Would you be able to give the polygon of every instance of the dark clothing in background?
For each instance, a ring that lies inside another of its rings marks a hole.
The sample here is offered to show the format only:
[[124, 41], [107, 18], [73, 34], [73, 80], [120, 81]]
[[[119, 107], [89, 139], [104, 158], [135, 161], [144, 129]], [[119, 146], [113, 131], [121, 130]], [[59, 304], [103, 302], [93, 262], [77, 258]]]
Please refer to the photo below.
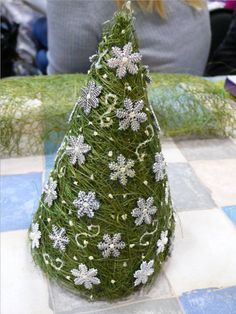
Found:
[[236, 74], [236, 11], [235, 11], [228, 31], [226, 36], [222, 43], [220, 45], [215, 52], [212, 58], [210, 63], [208, 64], [206, 72], [206, 75], [212, 76], [219, 75], [227, 75], [232, 74], [230, 75]]
[[18, 31], [18, 25], [15, 23], [11, 23], [6, 17], [2, 16], [1, 17], [1, 78], [9, 76], [14, 75], [14, 60], [16, 60], [17, 56], [16, 50], [16, 46]]

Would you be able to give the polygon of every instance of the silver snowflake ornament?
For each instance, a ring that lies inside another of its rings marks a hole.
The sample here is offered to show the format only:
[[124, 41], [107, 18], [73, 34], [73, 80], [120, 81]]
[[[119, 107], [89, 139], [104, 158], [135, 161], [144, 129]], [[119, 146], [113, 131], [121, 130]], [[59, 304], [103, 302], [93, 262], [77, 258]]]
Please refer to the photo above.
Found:
[[154, 264], [154, 260], [152, 260], [147, 263], [146, 261], [143, 261], [141, 265], [139, 270], [135, 271], [134, 276], [136, 279], [134, 283], [135, 287], [136, 286], [142, 283], [142, 284], [146, 284], [148, 280], [148, 277], [152, 275], [154, 272], [154, 267], [153, 269]]
[[127, 72], [131, 74], [136, 74], [138, 71], [138, 66], [135, 64], [140, 61], [142, 57], [140, 53], [136, 52], [137, 53], [132, 53], [132, 45], [129, 41], [129, 43], [125, 45], [122, 49], [118, 47], [112, 47], [112, 55], [114, 58], [109, 59], [107, 62], [109, 67], [112, 68], [117, 68], [116, 73], [117, 77], [121, 79], [125, 76]]
[[110, 235], [106, 234], [103, 236], [103, 242], [98, 243], [97, 248], [102, 251], [102, 255], [106, 258], [110, 256], [117, 257], [120, 255], [120, 250], [124, 249], [126, 245], [125, 244], [122, 240], [121, 242], [121, 235], [119, 232], [112, 237]]
[[122, 185], [126, 185], [127, 183], [127, 179], [128, 177], [132, 178], [135, 176], [135, 172], [133, 168], [135, 163], [133, 160], [129, 159], [126, 162], [126, 158], [122, 155], [120, 154], [117, 158], [117, 162], [113, 162], [109, 163], [109, 169], [113, 171], [112, 172], [110, 175], [110, 179], [113, 180], [119, 180]]
[[155, 175], [155, 180], [158, 181], [163, 180], [166, 174], [166, 164], [162, 153], [156, 153], [155, 156], [155, 163], [153, 165], [153, 171]]
[[52, 233], [49, 234], [49, 238], [53, 241], [53, 247], [60, 250], [61, 251], [65, 251], [66, 247], [66, 246], [69, 242], [69, 240], [67, 236], [64, 228], [56, 227], [58, 226], [53, 225], [52, 228]]
[[95, 81], [91, 80], [92, 81], [89, 81], [86, 87], [82, 87], [81, 90], [81, 96], [79, 97], [77, 101], [77, 105], [81, 107], [87, 115], [89, 114], [92, 108], [97, 108], [99, 105], [99, 101], [98, 97], [100, 94], [102, 90], [102, 86], [98, 86]]
[[153, 197], [150, 197], [146, 200], [140, 197], [137, 203], [138, 208], [137, 206], [135, 209], [133, 209], [131, 213], [133, 217], [136, 217], [135, 222], [136, 225], [141, 225], [142, 223], [151, 224], [152, 220], [152, 216], [156, 213], [157, 209], [157, 207], [155, 206], [153, 206], [154, 201]]
[[87, 193], [83, 191], [80, 191], [78, 194], [78, 198], [75, 199], [73, 203], [76, 208], [78, 209], [77, 213], [78, 219], [86, 214], [88, 217], [92, 218], [94, 215], [94, 210], [95, 212], [98, 208], [99, 210], [100, 205], [99, 201], [96, 198], [96, 194], [93, 192], [89, 192]]
[[74, 277], [76, 277], [74, 280], [75, 285], [84, 285], [85, 288], [90, 290], [91, 288], [92, 290], [93, 285], [99, 285], [100, 283], [100, 279], [96, 277], [97, 275], [97, 269], [93, 268], [89, 269], [88, 268], [87, 266], [81, 263], [78, 268], [79, 269], [72, 269], [71, 272]]
[[77, 136], [79, 137], [73, 136], [69, 136], [67, 146], [65, 150], [66, 154], [70, 156], [70, 162], [74, 165], [78, 160], [78, 164], [81, 165], [85, 163], [85, 156], [83, 156], [91, 150], [91, 146], [85, 143], [84, 142], [84, 136], [82, 135]]
[[158, 254], [163, 252], [165, 248], [165, 246], [168, 242], [168, 230], [164, 231], [162, 231], [161, 234], [160, 238], [157, 242], [157, 256]]
[[122, 130], [127, 130], [130, 126], [132, 130], [135, 131], [139, 130], [140, 126], [140, 124], [146, 121], [147, 117], [146, 113], [142, 112], [142, 110], [144, 106], [144, 102], [141, 100], [134, 103], [132, 103], [131, 99], [127, 98], [124, 101], [124, 108], [122, 109], [117, 109], [116, 114], [116, 115], [120, 120], [119, 125], [119, 129]]
[[41, 237], [41, 232], [39, 230], [39, 224], [37, 223], [32, 223], [31, 228], [31, 232], [29, 233], [29, 237], [32, 242], [32, 248], [38, 248], [39, 246], [39, 241]]
[[50, 177], [47, 184], [44, 187], [44, 188], [43, 192], [45, 193], [44, 202], [50, 207], [51, 207], [54, 200], [57, 199], [57, 194], [56, 190], [57, 186], [57, 181], [52, 179], [51, 177]]

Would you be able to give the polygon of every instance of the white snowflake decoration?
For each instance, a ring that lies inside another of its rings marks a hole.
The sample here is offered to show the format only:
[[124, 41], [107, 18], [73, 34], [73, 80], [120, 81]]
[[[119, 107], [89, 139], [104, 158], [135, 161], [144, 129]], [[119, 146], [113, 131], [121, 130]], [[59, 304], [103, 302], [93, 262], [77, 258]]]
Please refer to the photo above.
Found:
[[67, 236], [64, 228], [56, 227], [58, 226], [53, 225], [52, 228], [52, 233], [49, 234], [49, 238], [53, 241], [53, 247], [60, 250], [61, 251], [65, 251], [66, 247], [66, 246], [69, 242], [69, 240]]
[[32, 223], [31, 228], [31, 232], [29, 233], [29, 237], [32, 242], [32, 248], [38, 248], [39, 246], [39, 241], [41, 237], [41, 232], [39, 230], [39, 224], [37, 223]]
[[163, 252], [165, 248], [165, 246], [168, 242], [168, 230], [164, 231], [162, 231], [161, 234], [160, 238], [157, 242], [157, 256], [158, 254]]
[[57, 194], [56, 190], [57, 186], [57, 182], [55, 179], [55, 181], [50, 177], [47, 184], [44, 187], [44, 188], [43, 192], [45, 193], [44, 202], [50, 207], [51, 207], [54, 200], [57, 199]]
[[84, 285], [85, 288], [90, 290], [91, 288], [92, 290], [93, 285], [99, 285], [100, 283], [100, 279], [96, 277], [97, 273], [97, 269], [93, 268], [89, 269], [88, 268], [87, 266], [81, 263], [78, 268], [79, 269], [72, 269], [71, 271], [72, 275], [76, 277], [74, 280], [75, 285]]
[[135, 222], [135, 223], [137, 226], [143, 224], [141, 223], [151, 224], [152, 220], [152, 215], [156, 214], [157, 208], [156, 206], [153, 206], [154, 201], [153, 197], [149, 197], [145, 202], [145, 199], [141, 198], [137, 201], [137, 207], [134, 209], [133, 209], [131, 213], [133, 217], [136, 217]]
[[127, 130], [130, 126], [132, 130], [135, 131], [139, 130], [140, 126], [140, 124], [146, 121], [147, 117], [146, 113], [142, 112], [141, 110], [142, 110], [144, 106], [144, 102], [141, 100], [134, 103], [132, 103], [131, 99], [127, 98], [124, 101], [124, 108], [122, 109], [117, 109], [116, 114], [116, 115], [120, 120], [119, 125], [119, 129], [122, 130]]
[[98, 243], [97, 248], [102, 251], [102, 255], [106, 258], [110, 256], [117, 257], [120, 255], [120, 250], [124, 249], [126, 245], [125, 244], [122, 240], [121, 242], [121, 235], [119, 232], [112, 237], [110, 235], [106, 234], [103, 236], [103, 242]]
[[153, 173], [154, 171], [156, 181], [164, 180], [163, 179], [166, 174], [166, 164], [162, 153], [156, 153], [155, 156], [155, 163], [153, 165]]
[[65, 151], [66, 153], [66, 154], [70, 156], [70, 162], [74, 165], [78, 159], [79, 166], [85, 163], [85, 158], [84, 154], [88, 153], [91, 149], [91, 146], [85, 143], [84, 142], [84, 136], [82, 135], [77, 136], [79, 137], [73, 136], [69, 136], [68, 143], [68, 144]]
[[100, 208], [100, 204], [98, 200], [97, 202], [96, 195], [94, 192], [89, 192], [87, 193], [83, 191], [80, 191], [78, 194], [78, 198], [75, 199], [73, 203], [76, 208], [78, 209], [77, 213], [78, 219], [86, 214], [88, 217], [92, 218], [94, 215], [94, 211]]
[[87, 116], [90, 112], [92, 108], [97, 108], [99, 105], [99, 101], [98, 96], [100, 95], [102, 88], [102, 86], [100, 86], [96, 85], [95, 81], [92, 80], [88, 82], [87, 87], [82, 87], [81, 90], [81, 97], [79, 97], [77, 101], [77, 105], [83, 108], [86, 115], [87, 113]]
[[135, 287], [136, 286], [142, 283], [142, 284], [146, 284], [148, 280], [148, 277], [152, 275], [154, 272], [154, 267], [153, 269], [154, 264], [154, 260], [152, 260], [147, 263], [146, 261], [142, 262], [141, 267], [140, 265], [140, 270], [135, 271], [134, 276], [136, 279], [134, 283]]
[[128, 177], [132, 178], [135, 176], [135, 172], [133, 168], [135, 162], [129, 158], [126, 162], [126, 158], [122, 155], [120, 154], [117, 158], [117, 162], [113, 162], [109, 163], [109, 169], [113, 171], [110, 175], [110, 179], [113, 180], [119, 180], [122, 185], [126, 185], [127, 183], [127, 179]]
[[117, 76], [121, 79], [125, 76], [127, 72], [134, 75], [138, 72], [138, 66], [135, 64], [140, 61], [142, 57], [140, 53], [132, 53], [132, 45], [129, 41], [129, 43], [125, 45], [122, 49], [118, 47], [112, 47], [112, 54], [114, 58], [112, 58], [107, 61], [110, 68], [117, 68], [116, 72]]

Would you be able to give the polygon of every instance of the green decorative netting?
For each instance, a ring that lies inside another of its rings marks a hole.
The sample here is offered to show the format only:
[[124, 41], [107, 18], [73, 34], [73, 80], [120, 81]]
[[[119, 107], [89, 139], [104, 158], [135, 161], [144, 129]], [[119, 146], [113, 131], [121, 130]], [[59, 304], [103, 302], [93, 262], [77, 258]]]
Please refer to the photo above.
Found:
[[1, 156], [21, 156], [37, 154], [44, 154], [44, 143], [47, 141], [55, 141], [55, 147], [59, 144], [68, 128], [67, 119], [86, 77], [85, 75], [63, 75], [61, 76], [35, 77], [20, 78], [3, 80], [0, 83], [0, 129], [1, 127], [0, 152]]
[[218, 83], [216, 84], [196, 77], [185, 75], [163, 75], [160, 80], [158, 88], [151, 89], [149, 92], [149, 99], [154, 108], [160, 122], [161, 127], [165, 135], [176, 137], [194, 137], [201, 138], [215, 136], [232, 136], [235, 134], [236, 116], [236, 106], [235, 99]]
[[[44, 143], [49, 141], [53, 144], [47, 153], [53, 153], [62, 140], [63, 136], [68, 129], [67, 119], [79, 95], [79, 91], [86, 79], [86, 75], [81, 74], [63, 75], [40, 77], [31, 77], [2, 80], [0, 82], [0, 156], [20, 156], [44, 153]], [[148, 90], [148, 94], [159, 121], [163, 134], [169, 136], [187, 136], [197, 137], [224, 136], [232, 135], [235, 130], [235, 99], [223, 88], [223, 82], [213, 83], [200, 78], [189, 75], [175, 74], [160, 74], [152, 73], [152, 83]]]
[[[42, 154], [44, 150], [44, 143], [49, 141], [53, 144], [47, 153], [53, 153], [62, 140], [63, 136], [68, 129], [67, 119], [79, 95], [79, 90], [86, 80], [86, 75], [80, 74], [20, 78], [1, 80], [0, 85], [0, 128], [1, 132], [0, 145], [0, 156], [18, 156]], [[148, 89], [149, 98], [158, 118], [163, 134], [170, 136], [193, 136], [197, 137], [222, 136], [232, 135], [235, 130], [235, 99], [223, 88], [223, 82], [213, 83], [192, 75], [178, 74], [162, 74], [152, 73], [152, 83]]]
[[[80, 98], [71, 115], [68, 130], [57, 155], [55, 163], [48, 182], [44, 189], [37, 212], [34, 217], [29, 232], [34, 260], [47, 275], [69, 289], [91, 299], [101, 299], [112, 300], [121, 298], [129, 295], [143, 286], [152, 282], [161, 269], [163, 263], [170, 254], [175, 222], [169, 190], [165, 161], [161, 152], [158, 123], [147, 98], [147, 71], [140, 61], [140, 57], [137, 53], [138, 46], [132, 23], [133, 17], [128, 13], [122, 11], [117, 13], [108, 28], [104, 31], [103, 38], [98, 48], [98, 54], [94, 57], [87, 80], [89, 84], [80, 91]], [[113, 69], [109, 62], [115, 55], [118, 59], [122, 52], [117, 48], [115, 53], [114, 46], [120, 47], [127, 56], [113, 62], [118, 69]], [[57, 95], [58, 99], [63, 96], [64, 85]], [[133, 64], [124, 66], [132, 56]]]

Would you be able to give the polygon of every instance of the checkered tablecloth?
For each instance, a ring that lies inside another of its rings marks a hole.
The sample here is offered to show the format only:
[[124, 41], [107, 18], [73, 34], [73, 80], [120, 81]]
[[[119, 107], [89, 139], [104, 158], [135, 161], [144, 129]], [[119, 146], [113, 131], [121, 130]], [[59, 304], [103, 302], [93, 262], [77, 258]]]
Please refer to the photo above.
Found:
[[236, 314], [236, 156], [236, 141], [229, 139], [193, 140], [175, 142], [170, 138], [162, 143], [164, 155], [168, 164], [168, 171], [172, 196], [178, 215], [176, 233], [175, 248], [172, 256], [165, 265], [154, 286], [148, 291], [144, 290], [126, 300], [114, 303], [98, 302], [89, 302], [63, 290], [55, 284], [47, 281], [33, 263], [27, 238], [27, 229], [31, 221], [33, 213], [37, 207], [43, 183], [47, 178], [50, 170], [53, 166], [54, 155], [50, 155], [7, 159], [1, 160], [1, 295], [1, 314], [46, 314], [50, 313], [61, 314], [71, 313], [138, 314], [176, 314], [180, 313], [193, 314]]

